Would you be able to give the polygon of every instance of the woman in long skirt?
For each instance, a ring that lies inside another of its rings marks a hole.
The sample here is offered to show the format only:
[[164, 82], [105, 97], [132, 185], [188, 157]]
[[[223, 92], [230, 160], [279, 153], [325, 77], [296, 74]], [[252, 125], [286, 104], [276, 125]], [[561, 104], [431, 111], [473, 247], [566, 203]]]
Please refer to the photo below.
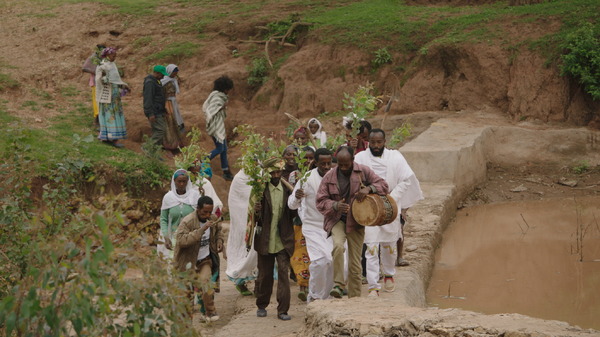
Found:
[[171, 105], [174, 118], [180, 132], [184, 132], [184, 123], [179, 107], [176, 96], [180, 93], [179, 80], [178, 74], [179, 72], [178, 66], [174, 64], [169, 64], [166, 69], [168, 76], [166, 76], [161, 79], [161, 83], [165, 91], [165, 95], [168, 102], [166, 103]]
[[103, 50], [101, 54], [102, 62], [96, 69], [96, 98], [98, 103], [99, 113], [98, 117], [99, 125], [99, 133], [98, 138], [102, 141], [110, 145], [117, 147], [123, 147], [123, 144], [118, 143], [118, 140], [127, 138], [127, 133], [121, 100], [121, 94], [129, 91], [128, 85], [122, 81], [117, 67], [114, 62], [117, 55], [116, 48], [108, 47]]

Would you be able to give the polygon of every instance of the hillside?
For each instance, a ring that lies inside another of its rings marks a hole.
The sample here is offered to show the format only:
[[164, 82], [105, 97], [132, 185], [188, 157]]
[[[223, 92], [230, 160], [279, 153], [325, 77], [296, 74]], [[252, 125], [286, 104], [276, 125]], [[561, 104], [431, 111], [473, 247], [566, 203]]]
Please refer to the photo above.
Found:
[[[474, 128], [495, 124], [535, 130], [579, 128], [600, 129], [600, 72], [598, 68], [600, 2], [596, 0], [404, 0], [240, 0], [5, 0], [0, 3], [4, 49], [0, 57], [0, 152], [3, 156], [0, 178], [0, 266], [0, 329], [10, 329], [11, 322], [51, 329], [47, 325], [88, 319], [88, 332], [121, 322], [125, 308], [139, 310], [125, 322], [131, 334], [160, 307], [160, 319], [183, 323], [181, 293], [152, 254], [161, 202], [174, 166], [172, 154], [152, 159], [142, 153], [143, 135], [150, 135], [150, 127], [142, 111], [142, 81], [153, 65], [177, 63], [182, 80], [179, 100], [187, 128], [206, 129], [201, 107], [216, 78], [226, 73], [235, 83], [228, 109], [228, 141], [238, 140], [232, 127], [249, 123], [265, 135], [284, 140], [290, 124], [285, 112], [302, 119], [320, 117], [330, 137], [339, 133], [344, 97], [369, 81], [382, 100], [370, 121], [389, 132], [406, 121], [412, 125], [412, 140], [437, 120], [457, 118]], [[133, 92], [123, 99], [129, 137], [123, 150], [107, 146], [96, 140], [87, 75], [80, 68], [97, 43], [118, 48], [117, 62]], [[229, 282], [222, 295], [230, 304], [220, 329], [244, 306], [255, 308], [248, 300], [239, 306], [237, 294]], [[595, 162], [580, 161], [574, 169], [589, 173], [584, 182], [594, 188], [599, 172]], [[222, 179], [219, 164], [215, 159], [213, 183], [222, 200], [226, 201], [230, 183]], [[555, 181], [574, 165], [565, 161], [563, 168], [535, 167], [535, 173]], [[230, 143], [230, 163], [240, 157], [240, 148]], [[578, 150], [563, 144], [553, 144], [567, 155]], [[170, 293], [161, 298], [148, 298], [139, 294], [162, 294], [167, 287]], [[62, 297], [55, 305], [49, 294], [76, 294]], [[212, 149], [212, 141], [203, 134], [202, 147]], [[15, 318], [14, 305], [28, 309]], [[503, 177], [520, 174], [509, 167]], [[587, 145], [597, 146], [597, 138], [590, 136]], [[530, 170], [529, 164], [520, 163], [520, 169]], [[532, 138], [511, 140], [534, 143]], [[254, 320], [252, 311], [245, 317]]]

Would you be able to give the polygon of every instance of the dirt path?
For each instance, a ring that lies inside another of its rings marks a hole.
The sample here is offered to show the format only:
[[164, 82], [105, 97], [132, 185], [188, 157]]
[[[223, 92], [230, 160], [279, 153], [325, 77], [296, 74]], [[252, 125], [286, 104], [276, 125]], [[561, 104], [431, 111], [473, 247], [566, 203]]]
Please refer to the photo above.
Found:
[[[298, 287], [295, 282], [291, 281], [291, 305], [289, 313], [292, 317], [291, 321], [281, 321], [276, 318], [276, 282], [271, 297], [271, 302], [267, 309], [269, 315], [265, 318], [257, 318], [256, 313], [255, 296], [244, 297], [235, 289], [234, 284], [226, 277], [227, 262], [221, 255], [221, 291], [215, 297], [215, 304], [220, 317], [217, 322], [205, 323], [198, 312], [194, 316], [194, 326], [202, 336], [259, 336], [263, 337], [280, 336], [295, 336], [303, 328], [306, 304], [297, 298]], [[227, 237], [229, 223], [223, 223], [224, 236]], [[249, 283], [249, 289], [253, 289], [255, 284]]]

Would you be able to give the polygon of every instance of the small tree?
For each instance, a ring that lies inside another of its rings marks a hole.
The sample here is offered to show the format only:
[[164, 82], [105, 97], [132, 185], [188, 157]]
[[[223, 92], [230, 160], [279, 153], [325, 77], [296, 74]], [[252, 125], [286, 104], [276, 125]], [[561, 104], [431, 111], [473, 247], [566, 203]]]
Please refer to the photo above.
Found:
[[572, 76], [577, 79], [584, 87], [586, 92], [591, 95], [594, 100], [600, 100], [600, 33], [597, 27], [589, 23], [587, 23], [568, 36], [565, 48], [568, 52], [562, 56], [563, 65], [562, 66], [562, 75], [567, 74]]

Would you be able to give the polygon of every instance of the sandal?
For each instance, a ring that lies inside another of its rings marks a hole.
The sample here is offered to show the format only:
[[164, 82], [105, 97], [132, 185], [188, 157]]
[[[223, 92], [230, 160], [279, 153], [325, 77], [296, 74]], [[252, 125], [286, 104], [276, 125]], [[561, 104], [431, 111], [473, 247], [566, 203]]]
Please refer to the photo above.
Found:
[[410, 263], [402, 258], [398, 258], [396, 262], [396, 266], [402, 267], [405, 266], [409, 266], [410, 264]]
[[239, 284], [241, 285], [236, 285], [236, 289], [241, 295], [246, 296], [252, 296], [253, 294], [246, 286], [245, 284]]

